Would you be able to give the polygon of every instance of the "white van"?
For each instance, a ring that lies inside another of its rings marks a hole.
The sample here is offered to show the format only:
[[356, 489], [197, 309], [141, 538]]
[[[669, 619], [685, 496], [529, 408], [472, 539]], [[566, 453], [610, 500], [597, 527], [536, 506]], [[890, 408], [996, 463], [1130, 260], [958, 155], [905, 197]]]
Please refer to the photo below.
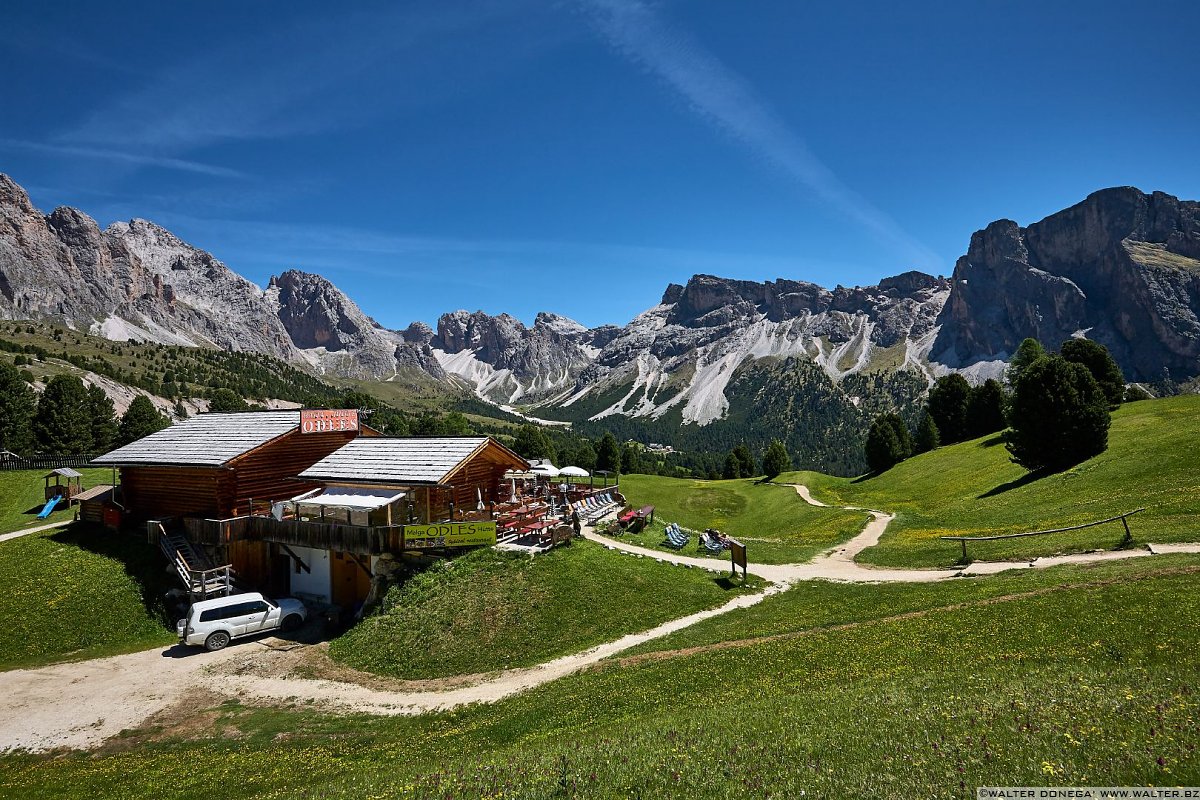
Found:
[[187, 618], [177, 621], [177, 634], [182, 643], [190, 645], [203, 645], [209, 652], [223, 649], [234, 638], [276, 629], [293, 630], [299, 627], [307, 617], [307, 610], [300, 601], [292, 598], [271, 600], [258, 593], [243, 593], [195, 603], [190, 607]]

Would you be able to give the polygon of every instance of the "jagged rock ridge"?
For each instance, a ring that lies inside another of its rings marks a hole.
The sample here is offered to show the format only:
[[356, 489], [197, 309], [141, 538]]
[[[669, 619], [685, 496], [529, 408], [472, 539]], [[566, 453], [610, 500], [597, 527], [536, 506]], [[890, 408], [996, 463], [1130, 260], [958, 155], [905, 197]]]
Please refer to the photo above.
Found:
[[1186, 378], [1200, 373], [1200, 204], [1157, 192], [1149, 195], [1129, 186], [1096, 191], [1082, 202], [1025, 228], [1010, 220], [1000, 220], [973, 234], [968, 252], [956, 262], [952, 289], [932, 351], [934, 359], [956, 370], [1008, 358], [1023, 338], [1034, 337], [1053, 349], [1070, 336], [1086, 336], [1107, 346], [1132, 381], [1157, 380], [1167, 369], [1174, 378]]

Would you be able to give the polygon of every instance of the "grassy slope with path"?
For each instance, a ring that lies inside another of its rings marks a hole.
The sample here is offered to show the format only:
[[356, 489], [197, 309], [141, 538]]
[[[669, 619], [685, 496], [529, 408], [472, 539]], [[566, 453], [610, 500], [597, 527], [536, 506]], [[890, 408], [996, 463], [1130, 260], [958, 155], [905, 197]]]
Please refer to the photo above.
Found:
[[157, 555], [141, 538], [74, 526], [70, 529], [37, 533], [0, 543], [0, 642], [0, 670], [32, 666], [68, 659], [83, 659], [137, 650], [171, 642], [173, 638], [154, 609], [163, 581]]
[[[37, 514], [44, 505], [44, 476], [51, 470], [15, 470], [0, 472], [0, 534], [6, 533], [34, 526], [73, 519], [75, 508], [61, 502], [46, 520], [37, 520]], [[85, 468], [77, 470], [84, 474], [82, 481], [85, 489], [103, 483], [111, 483], [112, 472], [108, 469]]]
[[[611, 663], [497, 704], [414, 718], [367, 718], [222, 705], [205, 712], [203, 729], [189, 723], [182, 740], [160, 730], [114, 742], [106, 753], [47, 758], [10, 756], [0, 760], [0, 794], [22, 798], [128, 797], [414, 797], [547, 796], [736, 797], [772, 795], [970, 797], [977, 785], [1194, 785], [1200, 781], [1200, 699], [1200, 628], [1190, 623], [1200, 614], [1196, 575], [1170, 575], [943, 610], [793, 638], [627, 666]], [[819, 605], [860, 588], [820, 582], [812, 601]]]
[[[640, 535], [622, 537], [640, 545], [665, 550], [662, 524], [673, 521], [695, 532], [714, 527], [746, 543], [750, 561], [769, 564], [792, 563], [805, 561], [859, 532], [867, 520], [866, 514], [835, 509], [817, 509], [803, 502], [792, 487], [772, 484], [761, 484], [751, 479], [708, 481], [628, 474], [621, 479], [622, 491], [634, 508], [653, 504], [656, 508], [656, 524]], [[696, 556], [697, 539], [694, 535], [683, 553]]]
[[[941, 535], [991, 535], [1063, 527], [1093, 521], [1145, 506], [1148, 510], [1130, 520], [1135, 542], [1200, 541], [1200, 396], [1191, 395], [1129, 404], [1114, 412], [1108, 451], [1067, 471], [1030, 481], [1023, 469], [1011, 463], [1003, 445], [993, 437], [946, 447], [908, 460], [877, 476], [865, 479], [843, 479], [810, 472], [790, 473], [780, 478], [810, 485], [816, 498], [830, 504], [867, 506], [897, 513], [879, 547], [866, 550], [858, 560], [882, 566], [917, 567], [948, 566], [961, 556], [958, 543], [939, 541]], [[969, 544], [969, 556], [977, 560], [1007, 560], [1114, 547], [1124, 534], [1118, 523], [1071, 533]]]
[[591, 542], [577, 542], [531, 559], [527, 555], [481, 549], [418, 576], [389, 593], [383, 614], [366, 619], [330, 645], [332, 657], [356, 668], [404, 678], [433, 678], [530, 665], [585, 649], [724, 602], [746, 589], [734, 583], [733, 587], [701, 570], [690, 570], [611, 552]]

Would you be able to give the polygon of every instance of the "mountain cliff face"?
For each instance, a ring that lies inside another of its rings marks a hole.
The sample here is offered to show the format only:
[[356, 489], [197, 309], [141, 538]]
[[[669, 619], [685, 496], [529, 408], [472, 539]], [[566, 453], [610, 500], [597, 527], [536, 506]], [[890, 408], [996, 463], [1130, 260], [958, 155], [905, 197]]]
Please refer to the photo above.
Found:
[[182, 241], [168, 231], [143, 219], [114, 223], [103, 231], [86, 213], [63, 207], [45, 216], [32, 206], [26, 193], [7, 176], [0, 174], [0, 318], [53, 318], [114, 340], [138, 339], [162, 343], [264, 353], [323, 372], [346, 377], [388, 380], [409, 369], [440, 379], [448, 379], [427, 346], [410, 342], [372, 321], [347, 296], [322, 277], [294, 270], [272, 279], [266, 291], [240, 276], [209, 254]]
[[1081, 203], [1026, 227], [1002, 219], [975, 233], [951, 280], [908, 271], [872, 286], [827, 288], [794, 279], [757, 282], [696, 275], [684, 285], [670, 284], [659, 302], [626, 325], [590, 329], [557, 314], [540, 313], [531, 327], [506, 314], [458, 311], [442, 315], [435, 328], [416, 322], [403, 331], [389, 331], [364, 314], [347, 295], [321, 276], [290, 270], [261, 289], [209, 255], [145, 219], [115, 223], [103, 230], [87, 214], [65, 207], [43, 216], [14, 181], [0, 174], [0, 318], [51, 318], [115, 339], [136, 339], [267, 353], [318, 372], [359, 379], [435, 381], [458, 390], [465, 386], [494, 403], [532, 405], [544, 416], [573, 421], [627, 420], [703, 427], [722, 420], [750, 420], [776, 384], [792, 392], [819, 372], [833, 382], [821, 391], [856, 409], [881, 407], [867, 395], [883, 384], [849, 378], [881, 374], [906, 376], [885, 391], [894, 397], [912, 395], [912, 384], [955, 369], [976, 380], [997, 373], [1022, 339], [1033, 336], [1052, 349], [1071, 336], [1084, 335], [1108, 346], [1132, 381], [1200, 375], [1200, 203], [1125, 187], [1096, 192]]
[[457, 311], [440, 316], [436, 332], [425, 326], [410, 326], [403, 336], [408, 340], [428, 344], [441, 367], [448, 373], [459, 376], [475, 387], [480, 396], [500, 404], [536, 401], [572, 385], [576, 377], [596, 356], [600, 346], [616, 335], [619, 329], [609, 326], [590, 330], [568, 318], [545, 312], [538, 314], [531, 328], [507, 314], [492, 316], [479, 312]]
[[[925, 358], [950, 287], [947, 280], [912, 272], [882, 281], [880, 286], [826, 289], [811, 283], [783, 280], [762, 283], [729, 280], [707, 275], [694, 276], [685, 286], [671, 285], [659, 304], [633, 320], [599, 352], [557, 404], [567, 408], [578, 405], [593, 410], [592, 419], [617, 414], [657, 419], [677, 407], [684, 422], [704, 425], [724, 417], [730, 408], [726, 390], [738, 370], [761, 360], [800, 357], [814, 361], [833, 379], [872, 368], [925, 370]], [[611, 401], [601, 409], [591, 407], [599, 396]]]
[[262, 304], [262, 291], [207, 254], [185, 244], [166, 231], [144, 220], [115, 224], [102, 231], [94, 220], [76, 209], [60, 208], [45, 217], [32, 206], [24, 190], [0, 173], [0, 316], [7, 318], [54, 317], [114, 339], [145, 338], [168, 343], [260, 351], [293, 360], [298, 356], [284, 329]]
[[1175, 378], [1195, 376], [1200, 370], [1200, 204], [1157, 192], [1148, 195], [1129, 186], [1098, 191], [1077, 205], [1024, 228], [1009, 220], [997, 221], [972, 236], [969, 252], [956, 263], [952, 289], [932, 351], [934, 359], [954, 369], [1009, 357], [1023, 338], [1033, 336], [1052, 349], [1071, 336], [1084, 335], [1107, 346], [1131, 380], [1156, 380], [1167, 370]]

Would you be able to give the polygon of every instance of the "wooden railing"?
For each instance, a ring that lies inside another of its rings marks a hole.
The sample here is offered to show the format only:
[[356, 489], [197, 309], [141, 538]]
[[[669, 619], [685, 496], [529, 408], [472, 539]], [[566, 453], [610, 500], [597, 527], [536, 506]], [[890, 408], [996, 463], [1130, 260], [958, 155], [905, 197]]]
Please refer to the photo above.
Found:
[[1124, 535], [1121, 544], [1126, 545], [1132, 541], [1132, 537], [1127, 518], [1146, 510], [1146, 508], [1139, 508], [1109, 518], [1083, 524], [1053, 529], [1011, 534], [1003, 534], [987, 536], [941, 536], [940, 539], [950, 541], [960, 541], [962, 548], [962, 559], [965, 564], [967, 560], [967, 542], [982, 541], [990, 541], [1052, 534], [1083, 529], [1114, 522], [1120, 520], [1124, 527]]
[[384, 552], [394, 552], [403, 549], [403, 526], [362, 526], [343, 523], [285, 519], [281, 521], [265, 516], [241, 516], [222, 520], [189, 518], [183, 521], [191, 541], [207, 545], [227, 545], [235, 541], [264, 541], [295, 546], [335, 550], [362, 555], [378, 555]]

